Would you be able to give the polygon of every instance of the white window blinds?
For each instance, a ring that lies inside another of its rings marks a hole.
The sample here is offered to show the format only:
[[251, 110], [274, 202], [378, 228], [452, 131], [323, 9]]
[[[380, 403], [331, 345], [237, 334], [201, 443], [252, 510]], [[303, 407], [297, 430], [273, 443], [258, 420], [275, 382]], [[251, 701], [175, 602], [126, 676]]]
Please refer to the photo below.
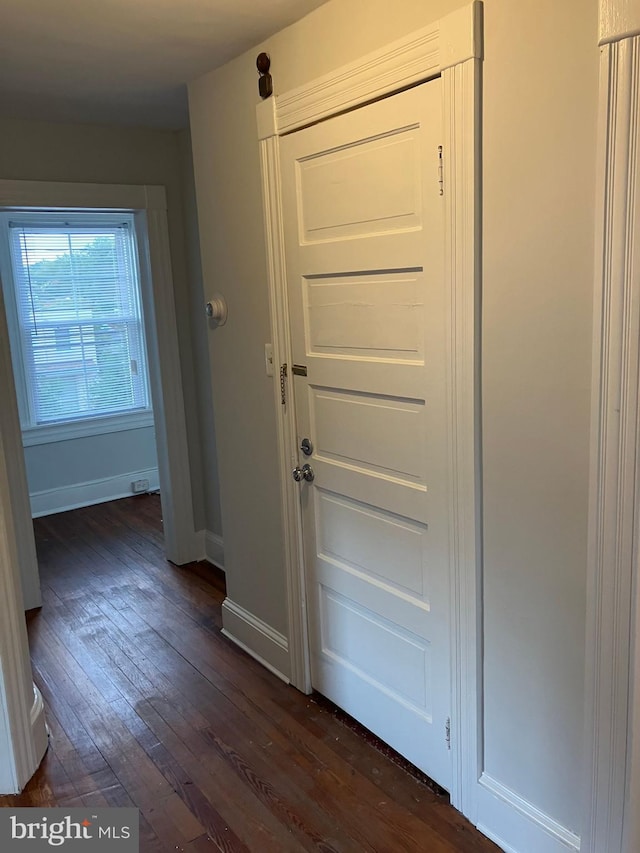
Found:
[[22, 357], [28, 411], [22, 414], [28, 422], [22, 426], [35, 426], [149, 409], [149, 398], [140, 295], [132, 221], [100, 223], [99, 214], [93, 214], [88, 222], [53, 221], [50, 214], [45, 222], [9, 222], [9, 238], [20, 348]]

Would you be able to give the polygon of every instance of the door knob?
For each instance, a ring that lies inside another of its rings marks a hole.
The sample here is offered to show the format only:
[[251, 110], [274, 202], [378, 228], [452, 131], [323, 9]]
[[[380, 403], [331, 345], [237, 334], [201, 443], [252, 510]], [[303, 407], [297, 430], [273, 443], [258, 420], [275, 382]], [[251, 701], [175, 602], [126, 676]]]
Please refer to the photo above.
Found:
[[305, 464], [301, 467], [297, 466], [293, 469], [292, 473], [293, 479], [297, 482], [306, 481], [311, 483], [314, 479], [314, 472], [309, 464]]

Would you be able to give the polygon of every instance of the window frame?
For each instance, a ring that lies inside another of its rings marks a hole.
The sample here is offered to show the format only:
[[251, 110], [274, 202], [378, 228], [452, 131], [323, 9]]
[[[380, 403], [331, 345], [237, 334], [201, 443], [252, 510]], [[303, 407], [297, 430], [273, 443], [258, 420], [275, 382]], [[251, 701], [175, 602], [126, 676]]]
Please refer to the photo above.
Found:
[[[33, 446], [122, 431], [153, 427], [154, 417], [148, 359], [148, 343], [146, 339], [146, 320], [144, 312], [143, 286], [138, 230], [135, 210], [70, 209], [14, 208], [5, 207], [0, 210], [0, 277], [4, 295], [23, 446]], [[29, 225], [59, 225], [63, 216], [65, 222], [84, 226], [121, 224], [125, 220], [130, 228], [133, 261], [137, 284], [143, 354], [143, 378], [148, 406], [130, 411], [84, 416], [52, 423], [36, 424], [25, 364], [31, 353], [23, 345], [11, 255], [11, 240], [9, 223]]]

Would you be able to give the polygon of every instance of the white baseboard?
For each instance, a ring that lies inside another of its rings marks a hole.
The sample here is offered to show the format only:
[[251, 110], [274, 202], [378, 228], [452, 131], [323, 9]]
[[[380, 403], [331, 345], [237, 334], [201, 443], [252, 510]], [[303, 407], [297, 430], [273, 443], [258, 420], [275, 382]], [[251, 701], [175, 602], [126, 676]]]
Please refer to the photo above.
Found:
[[481, 818], [477, 824], [478, 830], [492, 840], [506, 853], [577, 853], [580, 849], [580, 838], [574, 833], [526, 800], [484, 772], [478, 782], [478, 814]]
[[204, 560], [209, 562], [224, 572], [224, 549], [223, 540], [221, 536], [206, 529], [196, 532], [198, 560]]
[[89, 481], [53, 489], [30, 493], [32, 516], [34, 518], [130, 496], [133, 494], [131, 484], [134, 480], [145, 479], [149, 480], [149, 491], [159, 490], [158, 468], [135, 471], [112, 477]]
[[222, 537], [209, 531], [205, 531], [205, 556], [208, 561], [223, 571], [224, 571], [224, 547]]
[[204, 558], [224, 572], [224, 543], [221, 536], [216, 533], [212, 533], [209, 529], [204, 531]]
[[43, 698], [38, 688], [33, 684], [33, 698], [29, 720], [33, 749], [24, 763], [9, 759], [13, 751], [8, 733], [8, 727], [5, 720], [0, 721], [0, 749], [6, 749], [3, 761], [0, 765], [0, 795], [20, 793], [25, 787], [38, 768], [49, 746], [49, 731], [46, 723]]
[[286, 683], [289, 683], [289, 660], [288, 641], [284, 636], [227, 597], [223, 603], [222, 608], [223, 634], [233, 641], [245, 651]]
[[32, 733], [36, 756], [36, 760], [41, 761], [48, 748], [49, 742], [49, 729], [46, 721], [44, 703], [40, 690], [33, 684], [34, 699], [30, 715]]

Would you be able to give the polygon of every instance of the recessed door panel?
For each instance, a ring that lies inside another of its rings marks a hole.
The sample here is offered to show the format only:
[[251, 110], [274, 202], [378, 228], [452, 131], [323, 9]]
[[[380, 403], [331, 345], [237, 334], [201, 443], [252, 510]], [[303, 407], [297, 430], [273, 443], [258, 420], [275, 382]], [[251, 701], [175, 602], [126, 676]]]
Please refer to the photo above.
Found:
[[[338, 147], [316, 152], [296, 162], [297, 192], [301, 241], [307, 243], [365, 236], [382, 231], [403, 230], [419, 227], [421, 218], [420, 189], [417, 179], [419, 166], [419, 136], [415, 128], [400, 128], [378, 137], [356, 140]], [[380, 193], [378, 178], [379, 173], [394, 174], [394, 180], [385, 193]]]
[[[317, 452], [320, 456], [417, 482], [424, 482], [424, 459], [422, 435], [425, 428], [424, 403], [341, 390], [312, 388], [310, 397], [311, 421]], [[395, 440], [387, 440], [394, 435]]]
[[329, 276], [305, 281], [305, 317], [308, 353], [322, 355], [340, 355], [363, 359], [378, 358], [394, 360], [410, 360], [422, 363], [424, 347], [424, 330], [421, 274], [413, 272], [399, 272], [394, 274], [376, 275]]
[[412, 484], [407, 480], [394, 477], [337, 461], [330, 461], [314, 452], [313, 461], [313, 469], [315, 473], [314, 488], [323, 489], [365, 503], [374, 500], [375, 506], [385, 511], [425, 524], [430, 514], [428, 510], [429, 494], [425, 486], [421, 484]]
[[382, 581], [390, 591], [394, 590], [411, 598], [424, 602], [428, 601], [427, 526], [354, 500], [317, 490], [316, 523], [318, 556], [352, 568], [365, 575]]
[[428, 640], [412, 634], [404, 628], [380, 617], [353, 600], [323, 586], [321, 590], [320, 607], [321, 640], [323, 653], [332, 657], [337, 664], [351, 671], [361, 679], [367, 680], [391, 697], [411, 705], [430, 722], [431, 716], [429, 704], [430, 688], [430, 650]]

